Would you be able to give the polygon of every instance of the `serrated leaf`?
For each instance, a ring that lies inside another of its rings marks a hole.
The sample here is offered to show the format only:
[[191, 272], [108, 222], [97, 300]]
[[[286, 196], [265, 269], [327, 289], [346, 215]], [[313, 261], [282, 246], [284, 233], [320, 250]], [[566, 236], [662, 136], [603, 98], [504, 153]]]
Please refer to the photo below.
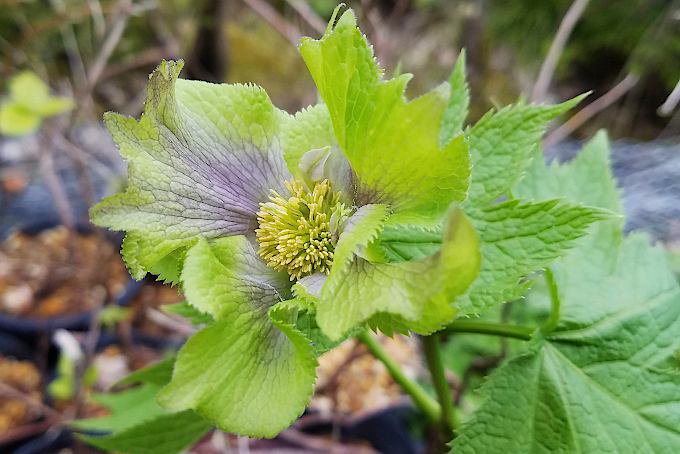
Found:
[[505, 108], [497, 112], [490, 111], [468, 131], [468, 137], [472, 162], [474, 170], [471, 181], [469, 193], [464, 205], [466, 212], [473, 208], [482, 207], [502, 196], [507, 196], [512, 188], [520, 179], [529, 164], [534, 151], [539, 145], [540, 140], [549, 122], [556, 117], [570, 109], [583, 99], [584, 94], [561, 104], [552, 106], [518, 104]]
[[[621, 219], [597, 224], [553, 269], [561, 306], [559, 325], [547, 337], [537, 339], [527, 354], [511, 361], [493, 373], [484, 387], [485, 402], [465, 426], [453, 444], [454, 452], [645, 452], [675, 452], [680, 444], [680, 374], [677, 367], [677, 353], [680, 349], [680, 288], [667, 264], [662, 249], [651, 247], [643, 234], [621, 239]], [[538, 160], [517, 192], [534, 197], [563, 196], [575, 202], [587, 202], [616, 210], [620, 209], [617, 188], [611, 176], [607, 138], [600, 133], [571, 164], [546, 166]]]
[[444, 146], [457, 135], [462, 132], [463, 125], [468, 113], [468, 109], [470, 101], [469, 88], [466, 81], [465, 70], [465, 51], [463, 48], [459, 55], [449, 80], [450, 92], [446, 108], [444, 112], [441, 124], [439, 139], [440, 146]]
[[194, 409], [225, 431], [259, 437], [272, 437], [285, 428], [302, 413], [312, 394], [316, 363], [314, 352], [309, 340], [291, 324], [278, 318], [270, 318], [269, 311], [271, 307], [290, 296], [288, 277], [266, 266], [257, 255], [251, 243], [243, 235], [217, 239], [211, 245], [203, 239], [188, 251], [182, 275], [185, 293], [192, 306], [215, 317], [215, 322], [190, 338], [179, 353], [171, 382], [160, 392], [159, 401], [164, 407], [178, 411]]
[[451, 202], [461, 200], [465, 197], [470, 169], [467, 145], [463, 137], [451, 141], [443, 148], [438, 147], [439, 129], [447, 100], [444, 86], [409, 102], [404, 99], [404, 89], [411, 75], [402, 75], [390, 80], [382, 81], [382, 71], [374, 60], [372, 49], [357, 27], [353, 12], [348, 9], [320, 40], [302, 39], [300, 51], [328, 109], [338, 144], [349, 161], [357, 179], [359, 205], [370, 204], [388, 204], [397, 212], [402, 211], [439, 219], [447, 213]]
[[[680, 406], [680, 372], [667, 368], [680, 346], [680, 292], [676, 283], [662, 282], [654, 275], [668, 276], [669, 272], [660, 252], [651, 248], [643, 238], [626, 239], [616, 274], [598, 283], [609, 292], [591, 293], [588, 288], [594, 281], [579, 283], [581, 304], [592, 307], [597, 317], [587, 316], [579, 326], [563, 325], [544, 340], [539, 340], [530, 353], [512, 361], [492, 374], [483, 390], [487, 399], [454, 442], [454, 452], [670, 452], [674, 452], [680, 444], [680, 429], [677, 410]], [[564, 309], [569, 310], [569, 303], [563, 300]], [[613, 309], [603, 313], [601, 307]]]
[[529, 274], [548, 266], [572, 247], [577, 239], [585, 235], [589, 226], [594, 222], [610, 218], [611, 213], [598, 208], [573, 205], [555, 200], [528, 203], [512, 200], [475, 211], [471, 217], [473, 224], [480, 235], [482, 260], [479, 276], [466, 294], [456, 302], [461, 314], [478, 314], [493, 305], [517, 299], [527, 290], [528, 284], [525, 279]]

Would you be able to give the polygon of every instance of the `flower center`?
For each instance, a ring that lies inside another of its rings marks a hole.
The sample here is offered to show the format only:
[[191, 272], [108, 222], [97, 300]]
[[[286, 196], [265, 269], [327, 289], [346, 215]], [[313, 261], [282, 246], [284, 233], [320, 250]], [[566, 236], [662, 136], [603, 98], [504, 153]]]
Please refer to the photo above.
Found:
[[293, 180], [284, 183], [291, 196], [287, 198], [272, 190], [268, 202], [261, 203], [257, 216], [259, 227], [256, 231], [256, 237], [260, 246], [258, 253], [269, 266], [279, 271], [285, 271], [289, 274], [291, 281], [316, 272], [328, 273], [332, 264], [334, 247], [337, 240], [339, 226], [350, 213], [340, 201], [340, 193], [332, 191], [328, 179], [315, 183], [311, 191], [301, 181]]

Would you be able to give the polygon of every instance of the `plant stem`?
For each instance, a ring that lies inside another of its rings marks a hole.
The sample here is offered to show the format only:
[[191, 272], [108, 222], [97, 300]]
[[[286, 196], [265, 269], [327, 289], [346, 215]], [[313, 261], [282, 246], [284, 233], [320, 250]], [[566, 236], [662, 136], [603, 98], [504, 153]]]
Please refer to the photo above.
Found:
[[523, 326], [503, 324], [472, 320], [456, 320], [447, 326], [445, 333], [469, 333], [493, 335], [497, 336], [513, 338], [527, 341], [531, 339], [535, 328]]
[[433, 422], [439, 422], [441, 415], [441, 409], [439, 404], [431, 397], [415, 382], [409, 379], [404, 373], [400, 367], [384, 350], [377, 339], [371, 335], [368, 331], [365, 331], [355, 337], [366, 346], [375, 358], [382, 362], [394, 380], [411, 398], [414, 404]]
[[551, 269], [546, 267], [544, 276], [549, 289], [551, 304], [551, 310], [548, 318], [541, 327], [541, 333], [548, 334], [556, 328], [560, 319], [560, 301], [557, 286]]
[[426, 362], [431, 375], [432, 383], [436, 391], [441, 409], [441, 416], [440, 421], [441, 429], [446, 441], [448, 441], [454, 438], [456, 429], [459, 425], [455, 412], [452, 392], [446, 379], [445, 370], [441, 357], [440, 346], [440, 335], [435, 333], [429, 336], [424, 336], [421, 338], [423, 344]]

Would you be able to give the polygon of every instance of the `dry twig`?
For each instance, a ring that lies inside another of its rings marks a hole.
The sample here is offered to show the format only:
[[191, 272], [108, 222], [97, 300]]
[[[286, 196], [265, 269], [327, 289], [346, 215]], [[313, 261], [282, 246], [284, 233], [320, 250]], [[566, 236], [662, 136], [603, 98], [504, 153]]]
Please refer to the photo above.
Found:
[[555, 71], [558, 62], [563, 52], [570, 35], [588, 5], [589, 0], [575, 0], [571, 5], [560, 24], [557, 32], [552, 42], [548, 53], [541, 67], [531, 98], [533, 102], [541, 102], [545, 96]]
[[634, 87], [640, 79], [637, 75], [630, 73], [610, 90], [585, 107], [554, 131], [548, 135], [544, 141], [544, 147], [547, 148], [558, 143], [575, 131], [575, 130], [599, 113], [620, 99]]

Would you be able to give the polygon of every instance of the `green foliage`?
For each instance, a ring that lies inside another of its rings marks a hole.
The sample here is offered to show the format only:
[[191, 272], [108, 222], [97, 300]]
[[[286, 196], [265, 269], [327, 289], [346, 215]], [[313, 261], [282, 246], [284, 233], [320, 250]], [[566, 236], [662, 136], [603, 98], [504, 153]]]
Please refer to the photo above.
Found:
[[[48, 394], [55, 399], [60, 400], [69, 400], [75, 397], [76, 389], [76, 369], [77, 365], [75, 361], [62, 353], [57, 362], [57, 374], [53, 381], [50, 382], [47, 388]], [[82, 380], [82, 386], [89, 387], [93, 385], [97, 379], [97, 371], [95, 367], [91, 366], [84, 372]]]
[[11, 136], [21, 136], [36, 132], [44, 119], [69, 111], [73, 108], [72, 98], [51, 96], [49, 88], [34, 72], [25, 71], [14, 76], [9, 82], [9, 96], [0, 103], [0, 134]]
[[[633, 235], [622, 240], [620, 219], [597, 224], [554, 268], [562, 316], [556, 329], [545, 336], [537, 335], [526, 352], [495, 371], [483, 388], [484, 402], [453, 443], [454, 452], [576, 452], [639, 452], [672, 452], [680, 443], [676, 411], [680, 397], [680, 376], [674, 368], [674, 355], [680, 346], [677, 333], [680, 328], [680, 289], [660, 249], [651, 247], [643, 235]], [[539, 159], [515, 192], [539, 198], [562, 196], [574, 202], [583, 202], [614, 210], [620, 209], [616, 187], [610, 175], [607, 139], [600, 133], [571, 164], [547, 167]]]
[[[79, 420], [71, 424], [79, 431], [84, 431], [89, 434], [80, 436], [88, 443], [107, 451], [135, 454], [169, 454], [181, 452], [202, 437], [212, 427], [209, 423], [192, 411], [186, 411], [173, 413], [163, 409], [156, 402], [156, 396], [161, 386], [165, 384], [170, 377], [173, 357], [134, 373], [120, 384], [141, 383], [137, 386], [115, 393], [96, 395], [94, 399], [109, 410], [110, 415], [102, 418]], [[93, 432], [100, 432], [106, 435], [89, 435]]]

